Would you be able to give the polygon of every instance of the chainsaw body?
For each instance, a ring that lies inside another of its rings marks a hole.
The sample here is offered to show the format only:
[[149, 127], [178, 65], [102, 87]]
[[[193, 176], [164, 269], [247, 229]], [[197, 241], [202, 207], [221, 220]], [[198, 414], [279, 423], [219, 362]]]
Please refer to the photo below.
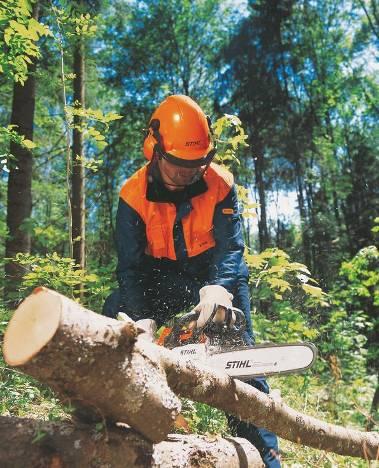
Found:
[[[225, 321], [218, 323], [212, 321], [216, 311], [216, 307], [213, 315], [203, 328], [189, 327], [197, 320], [198, 312], [190, 312], [175, 320], [173, 327], [164, 329], [158, 341], [161, 344], [177, 353], [181, 359], [198, 361], [214, 369], [222, 370], [232, 377], [245, 380], [259, 376], [276, 375], [301, 372], [311, 367], [315, 362], [317, 355], [317, 348], [311, 343], [304, 343], [276, 344], [270, 343], [258, 345], [247, 345], [244, 336], [246, 332], [246, 321], [242, 311], [235, 308], [227, 310]], [[231, 324], [231, 317], [235, 317], [235, 321]]]

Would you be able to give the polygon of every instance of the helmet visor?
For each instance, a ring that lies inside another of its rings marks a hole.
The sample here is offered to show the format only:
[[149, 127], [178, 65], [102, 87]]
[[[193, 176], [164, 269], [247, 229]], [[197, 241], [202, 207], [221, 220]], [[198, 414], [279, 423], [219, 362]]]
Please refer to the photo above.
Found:
[[201, 158], [196, 159], [192, 160], [184, 159], [174, 156], [168, 153], [163, 153], [162, 156], [165, 160], [174, 165], [187, 168], [195, 168], [207, 165], [211, 163], [216, 153], [216, 149], [214, 147], [208, 154]]

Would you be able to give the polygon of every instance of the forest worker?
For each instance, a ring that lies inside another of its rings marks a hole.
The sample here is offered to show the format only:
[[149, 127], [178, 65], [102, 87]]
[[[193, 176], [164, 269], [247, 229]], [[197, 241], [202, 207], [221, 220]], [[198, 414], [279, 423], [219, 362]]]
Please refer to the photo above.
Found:
[[[237, 196], [232, 174], [212, 161], [216, 152], [210, 121], [199, 106], [189, 96], [173, 95], [166, 98], [153, 113], [144, 142], [143, 151], [149, 162], [128, 179], [121, 189], [116, 224], [116, 238], [118, 254], [117, 274], [119, 287], [104, 303], [104, 314], [114, 318], [121, 311], [136, 321], [147, 318], [154, 319], [159, 326], [178, 313], [194, 306], [199, 315], [196, 326], [201, 327], [209, 320], [215, 305], [231, 308], [232, 304], [244, 312], [247, 323], [246, 344], [253, 343], [248, 282], [248, 271], [243, 258], [244, 245]], [[236, 434], [249, 440], [258, 448], [267, 467], [280, 467], [277, 456], [278, 448], [276, 436], [268, 431], [229, 417], [229, 424], [235, 428]], [[268, 385], [262, 377], [248, 382], [261, 391], [268, 393]]]

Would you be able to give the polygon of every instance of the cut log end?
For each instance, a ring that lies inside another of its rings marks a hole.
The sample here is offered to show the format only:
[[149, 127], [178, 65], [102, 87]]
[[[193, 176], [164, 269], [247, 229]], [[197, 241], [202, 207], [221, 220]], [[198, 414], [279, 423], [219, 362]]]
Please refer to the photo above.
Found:
[[4, 338], [3, 354], [6, 362], [12, 366], [19, 366], [24, 364], [32, 358], [52, 339], [58, 328], [60, 321], [62, 305], [60, 296], [57, 294], [49, 294], [48, 290], [44, 288], [37, 288], [34, 293], [26, 298], [15, 311], [6, 331]]

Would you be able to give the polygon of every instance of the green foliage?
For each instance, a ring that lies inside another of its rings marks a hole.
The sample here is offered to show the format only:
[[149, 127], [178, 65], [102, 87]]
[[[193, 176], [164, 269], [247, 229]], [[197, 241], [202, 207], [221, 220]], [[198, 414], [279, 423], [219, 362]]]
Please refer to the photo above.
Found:
[[51, 35], [49, 28], [31, 17], [32, 11], [32, 1], [28, 0], [8, 0], [0, 2], [0, 73], [4, 73], [6, 77], [10, 78], [16, 82], [23, 84], [27, 78], [28, 70], [28, 66], [37, 58], [41, 56], [37, 43], [41, 36], [46, 36]]
[[349, 315], [342, 307], [336, 308], [336, 304], [333, 304], [327, 321], [317, 318], [319, 337], [317, 344], [324, 359], [321, 371], [327, 372], [333, 370], [333, 365], [337, 365], [340, 370], [340, 377], [348, 381], [355, 378], [364, 378], [366, 367], [367, 352], [364, 348], [367, 340], [363, 332], [364, 327], [368, 325], [367, 316], [360, 312]]
[[218, 434], [225, 435], [229, 431], [226, 418], [224, 412], [217, 409], [201, 403], [191, 401], [186, 399], [182, 399], [182, 414], [185, 418], [191, 432], [199, 434]]
[[[353, 305], [362, 306], [362, 298], [370, 298], [373, 306], [379, 306], [379, 252], [377, 246], [370, 246], [360, 250], [354, 258], [348, 262], [343, 262], [340, 271], [340, 281], [339, 283], [340, 297]], [[347, 282], [351, 287], [342, 290], [342, 285], [345, 285]]]
[[[122, 118], [122, 116], [112, 112], [105, 114], [100, 110], [96, 110], [89, 108], [83, 108], [79, 102], [75, 102], [74, 106], [65, 106], [65, 110], [66, 120], [69, 128], [79, 130], [85, 138], [90, 139], [96, 146], [97, 150], [103, 150], [107, 146], [106, 137], [102, 132], [109, 132], [109, 123]], [[93, 172], [97, 172], [99, 168], [103, 163], [103, 160], [98, 158], [76, 155], [75, 161], [82, 163], [85, 168]], [[74, 123], [74, 117], [80, 117], [79, 123]], [[98, 128], [101, 124], [103, 128], [101, 133]]]
[[244, 219], [245, 218], [257, 217], [257, 213], [256, 211], [260, 204], [252, 202], [250, 197], [249, 195], [249, 191], [246, 187], [237, 184], [237, 191], [238, 197], [240, 204], [241, 213]]
[[372, 228], [372, 232], [376, 234], [379, 233], [379, 217], [376, 217], [374, 220], [374, 227]]
[[269, 341], [277, 343], [285, 342], [308, 341], [313, 341], [319, 336], [319, 331], [316, 327], [309, 325], [308, 321], [302, 312], [292, 307], [287, 300], [277, 304], [272, 307], [272, 311], [275, 315], [275, 321], [267, 317], [258, 311], [253, 314], [253, 323], [254, 333], [258, 342]]
[[253, 288], [252, 296], [258, 299], [271, 300], [281, 300], [293, 292], [304, 295], [305, 299], [304, 306], [328, 306], [326, 293], [319, 287], [308, 284], [309, 282], [314, 283], [318, 283], [311, 276], [310, 272], [306, 266], [297, 262], [291, 262], [288, 254], [278, 248], [264, 250], [259, 254], [252, 254], [245, 251], [245, 258], [250, 271], [250, 282]]
[[[337, 314], [342, 315], [342, 321], [335, 324], [343, 337], [350, 331], [352, 336], [350, 346], [342, 347], [346, 352], [350, 351], [353, 355], [367, 360], [367, 364], [371, 370], [379, 371], [379, 274], [379, 252], [377, 246], [370, 246], [360, 250], [352, 260], [342, 264], [339, 275], [339, 279], [333, 291], [333, 305]], [[345, 360], [348, 361], [348, 355]]]
[[8, 368], [0, 356], [0, 415], [9, 415], [22, 417], [31, 416], [49, 420], [58, 420], [67, 418], [67, 412], [60, 404], [58, 400], [50, 389], [40, 384], [30, 377], [23, 374], [12, 368]]
[[220, 163], [228, 167], [232, 166], [234, 164], [240, 164], [239, 160], [237, 157], [237, 151], [242, 147], [247, 147], [248, 145], [246, 141], [248, 137], [245, 133], [241, 121], [236, 115], [224, 114], [224, 116], [219, 118], [213, 125], [213, 129], [217, 144], [217, 153], [216, 160]]
[[[114, 121], [122, 118], [122, 116], [112, 112], [105, 114], [100, 110], [96, 110], [89, 108], [83, 108], [80, 103], [76, 102], [73, 106], [65, 106], [65, 112], [66, 118], [69, 128], [79, 130], [87, 139], [91, 139], [96, 145], [97, 149], [102, 150], [107, 146], [105, 135], [98, 130], [99, 125], [101, 124], [105, 132], [109, 132], [109, 124]], [[82, 162], [86, 168], [96, 172], [103, 161], [95, 158], [83, 158], [77, 155], [76, 160]], [[74, 123], [74, 117], [80, 117], [80, 123]]]
[[[304, 374], [279, 377], [273, 377], [269, 379], [271, 389], [280, 389], [283, 400], [290, 406], [300, 411], [328, 422], [337, 423], [343, 426], [365, 430], [367, 410], [374, 392], [374, 381], [367, 379], [357, 379], [347, 383], [343, 381], [335, 382], [331, 377], [327, 379], [313, 371], [308, 371]], [[280, 439], [279, 443], [282, 455], [282, 462], [284, 467], [311, 467], [315, 466], [332, 468], [336, 467], [367, 468], [368, 462], [357, 458], [345, 457], [303, 446], [299, 449], [299, 445]]]
[[26, 272], [22, 280], [20, 290], [20, 294], [24, 297], [29, 294], [36, 287], [41, 286], [45, 286], [61, 293], [73, 299], [77, 298], [81, 285], [86, 298], [86, 304], [91, 307], [96, 311], [100, 311], [105, 298], [110, 293], [111, 287], [111, 282], [107, 277], [89, 273], [82, 269], [79, 269], [75, 264], [73, 259], [61, 257], [55, 252], [52, 254], [48, 254], [44, 257], [34, 255], [18, 253], [13, 261], [24, 268]]
[[63, 30], [66, 38], [76, 38], [80, 37], [85, 38], [91, 38], [95, 36], [97, 31], [97, 24], [98, 19], [96, 16], [92, 16], [88, 13], [82, 13], [80, 10], [81, 5], [77, 4], [78, 5], [71, 5], [71, 8], [67, 9], [61, 7], [53, 6], [52, 11], [55, 16], [55, 19], [60, 29]]
[[[17, 125], [9, 125], [6, 127], [0, 127], [0, 145], [5, 148], [8, 147], [10, 142], [16, 143], [22, 147], [29, 150], [35, 148], [35, 143], [28, 139], [26, 139], [24, 135], [20, 135], [15, 129], [18, 129]], [[2, 171], [9, 172], [9, 169], [14, 162], [15, 158], [12, 154], [6, 151], [6, 152], [0, 155], [0, 173]]]
[[[249, 146], [246, 141], [248, 137], [245, 132], [240, 119], [236, 115], [224, 114], [224, 116], [218, 118], [212, 126], [217, 146], [216, 162], [217, 162], [231, 170], [233, 167], [237, 167], [241, 164], [238, 155], [242, 149]], [[256, 217], [256, 210], [259, 205], [255, 203], [252, 203], [249, 197], [247, 188], [241, 185], [236, 184], [239, 201], [240, 201], [241, 213], [244, 218], [252, 217]]]

